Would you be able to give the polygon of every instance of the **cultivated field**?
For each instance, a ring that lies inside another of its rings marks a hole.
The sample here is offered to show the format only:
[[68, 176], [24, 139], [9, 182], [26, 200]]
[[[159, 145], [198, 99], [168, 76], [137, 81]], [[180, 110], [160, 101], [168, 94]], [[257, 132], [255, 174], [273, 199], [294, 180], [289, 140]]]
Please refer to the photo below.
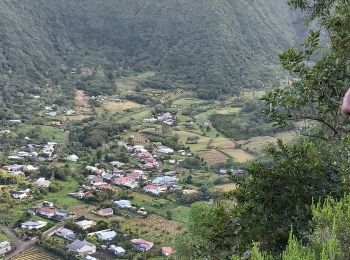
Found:
[[184, 230], [183, 231], [184, 226], [175, 221], [167, 220], [158, 215], [152, 215], [146, 218], [142, 218], [138, 219], [138, 222], [143, 225], [150, 228], [164, 232], [168, 233], [175, 236], [182, 233]]
[[14, 260], [51, 260], [60, 259], [60, 258], [53, 256], [47, 253], [41, 249], [37, 247], [33, 247], [25, 251], [13, 258], [11, 259]]
[[298, 135], [294, 132], [281, 132], [283, 133], [279, 133], [274, 136], [263, 136], [255, 137], [245, 140], [243, 140], [236, 142], [242, 145], [242, 148], [247, 148], [255, 152], [261, 152], [267, 145], [272, 144], [276, 144], [277, 140], [280, 139], [287, 143], [293, 140]]
[[206, 151], [202, 151], [197, 154], [206, 161], [209, 166], [211, 166], [220, 163], [226, 162], [227, 158], [228, 159], [230, 158], [228, 157], [219, 151], [217, 150], [210, 150]]
[[217, 185], [216, 184], [215, 188], [217, 191], [222, 192], [228, 192], [232, 191], [236, 189], [236, 184], [232, 183], [227, 184]]
[[241, 163], [246, 162], [250, 160], [253, 160], [255, 157], [247, 152], [241, 149], [237, 149], [233, 148], [234, 149], [221, 149], [221, 151], [231, 157], [236, 161]]
[[105, 101], [102, 103], [102, 107], [106, 110], [113, 113], [129, 109], [133, 109], [136, 108], [141, 107], [141, 105], [137, 103], [131, 101], [113, 102], [109, 101]]
[[218, 109], [217, 112], [219, 114], [223, 114], [223, 115], [236, 113], [240, 112], [241, 108], [239, 107], [230, 107], [226, 108]]
[[81, 112], [91, 112], [92, 110], [88, 100], [83, 90], [76, 90], [75, 95], [75, 101], [76, 111]]

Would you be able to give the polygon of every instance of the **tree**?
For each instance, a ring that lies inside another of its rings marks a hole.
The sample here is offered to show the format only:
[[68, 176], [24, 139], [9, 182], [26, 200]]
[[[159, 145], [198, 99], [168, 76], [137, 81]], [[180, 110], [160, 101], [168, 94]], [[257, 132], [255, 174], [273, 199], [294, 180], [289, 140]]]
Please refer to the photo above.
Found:
[[[240, 222], [244, 230], [242, 237], [242, 247], [249, 247], [251, 241], [259, 242], [264, 250], [268, 250], [277, 253], [281, 252], [287, 243], [291, 226], [299, 239], [310, 229], [309, 222], [312, 217], [311, 206], [314, 199], [324, 201], [328, 195], [338, 195], [341, 191], [341, 168], [338, 163], [337, 156], [341, 157], [339, 152], [332, 151], [337, 155], [330, 156], [332, 148], [324, 143], [318, 143], [311, 141], [306, 141], [288, 146], [279, 141], [278, 147], [270, 147], [267, 154], [273, 158], [272, 166], [268, 167], [258, 162], [252, 163], [247, 170], [250, 175], [249, 179], [239, 180], [238, 188], [234, 191], [232, 196], [237, 200], [236, 214], [240, 217]], [[332, 165], [334, 161], [336, 165]]]
[[350, 84], [349, 62], [350, 58], [350, 28], [349, 23], [350, 19], [349, 0], [312, 1], [306, 0], [290, 0], [289, 3], [294, 8], [298, 8], [309, 13], [308, 22], [316, 21], [329, 36], [329, 47], [326, 48], [327, 51], [317, 60], [321, 53], [317, 51], [321, 49], [320, 40], [321, 31], [311, 31], [309, 36], [305, 41], [301, 49], [291, 48], [280, 54], [280, 59], [283, 67], [291, 76], [289, 85], [284, 88], [279, 88], [269, 92], [263, 98], [266, 102], [265, 112], [272, 121], [281, 126], [301, 120], [308, 120], [317, 124], [323, 130], [316, 135], [325, 138], [340, 138], [342, 134], [348, 130], [345, 116], [341, 114], [339, 108], [343, 97]]
[[[281, 255], [281, 260], [292, 260], [296, 259], [311, 260], [317, 259], [324, 260], [344, 260], [349, 259], [349, 252], [350, 230], [348, 225], [350, 217], [350, 195], [347, 195], [338, 201], [330, 197], [323, 203], [318, 203], [314, 205], [312, 210], [313, 214], [313, 225], [316, 227], [310, 236], [310, 243], [303, 245], [291, 232], [289, 238], [286, 248]], [[272, 259], [271, 256], [261, 251], [258, 244], [254, 244], [251, 256], [251, 260], [265, 260]]]
[[188, 233], [177, 238], [175, 247], [178, 260], [179, 259], [224, 259], [232, 254], [236, 249], [237, 243], [237, 235], [240, 229], [237, 219], [232, 216], [232, 204], [226, 204], [222, 202], [212, 204], [205, 202], [199, 202], [192, 205], [191, 207], [188, 225]]

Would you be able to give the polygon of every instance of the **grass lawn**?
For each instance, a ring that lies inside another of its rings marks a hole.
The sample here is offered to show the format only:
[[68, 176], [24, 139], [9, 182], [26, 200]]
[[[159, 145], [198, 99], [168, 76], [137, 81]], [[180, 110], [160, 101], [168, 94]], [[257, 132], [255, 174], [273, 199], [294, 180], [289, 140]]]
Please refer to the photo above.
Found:
[[[190, 148], [192, 152], [196, 152], [207, 149], [207, 146], [211, 138], [207, 136], [202, 136], [198, 134], [195, 133], [182, 130], [183, 131], [174, 131], [173, 133], [178, 135], [179, 137], [179, 142], [183, 143], [184, 144]], [[187, 139], [188, 137], [192, 137], [195, 136], [199, 137], [198, 142], [197, 144], [186, 144]]]
[[117, 91], [119, 91], [123, 94], [125, 94], [125, 92], [133, 92], [138, 84], [146, 80], [155, 76], [155, 72], [151, 71], [149, 71], [147, 72], [135, 74], [131, 74], [125, 77], [123, 77], [121, 78], [116, 81]]
[[205, 101], [195, 98], [180, 98], [172, 102], [173, 105], [178, 105], [187, 106], [193, 104], [199, 104], [204, 102]]
[[261, 152], [267, 145], [276, 143], [278, 139], [280, 139], [287, 143], [290, 142], [297, 137], [296, 133], [292, 131], [288, 132], [284, 132], [278, 133], [274, 136], [263, 136], [253, 137], [249, 139], [245, 140], [241, 140], [237, 142], [242, 145], [242, 148], [247, 148], [252, 151], [257, 152]]
[[135, 102], [129, 101], [117, 102], [105, 101], [102, 103], [102, 107], [109, 112], [113, 113], [129, 109], [133, 109], [136, 108], [141, 107], [141, 105]]
[[25, 125], [17, 128], [15, 132], [18, 134], [22, 134], [26, 135], [29, 132], [38, 127], [41, 129], [42, 135], [44, 137], [51, 141], [60, 142], [64, 139], [64, 130], [60, 128], [51, 126], [43, 126], [29, 125]]
[[133, 121], [140, 121], [145, 118], [150, 117], [151, 117], [151, 111], [149, 108], [143, 107], [141, 108], [143, 109], [137, 109], [134, 111], [130, 112], [126, 112], [120, 115], [121, 116], [117, 118], [118, 122], [123, 123]]
[[171, 214], [171, 219], [177, 221], [185, 223], [189, 222], [188, 221], [190, 211], [190, 207], [186, 206], [179, 206], [170, 210]]
[[5, 235], [5, 234], [0, 232], [0, 241], [5, 241], [10, 239]]

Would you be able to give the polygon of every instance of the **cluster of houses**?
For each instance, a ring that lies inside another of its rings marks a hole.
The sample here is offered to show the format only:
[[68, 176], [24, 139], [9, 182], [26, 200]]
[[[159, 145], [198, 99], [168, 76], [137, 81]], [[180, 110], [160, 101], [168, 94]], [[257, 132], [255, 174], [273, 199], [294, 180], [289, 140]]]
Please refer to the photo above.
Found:
[[[55, 235], [60, 237], [68, 241], [68, 243], [66, 247], [68, 251], [70, 251], [77, 255], [86, 259], [97, 259], [92, 256], [97, 252], [98, 247], [94, 244], [84, 239], [84, 240], [77, 239], [79, 234], [67, 228], [63, 227], [56, 230]], [[116, 238], [118, 234], [116, 231], [109, 229], [100, 230], [86, 234], [86, 238], [94, 236], [101, 242], [100, 249], [109, 252], [118, 257], [124, 256], [127, 252], [127, 250], [120, 246], [115, 245]], [[137, 238], [130, 241], [132, 245], [134, 250], [141, 252], [146, 252], [152, 249], [154, 245], [154, 243], [146, 240]], [[87, 230], [94, 227], [97, 223], [91, 220], [83, 220], [75, 222], [76, 226], [83, 230]], [[173, 253], [173, 248], [169, 247], [162, 247], [161, 250], [164, 255], [169, 256]]]
[[[53, 117], [56, 117], [58, 114], [59, 113], [54, 107], [50, 106], [45, 106], [45, 111], [46, 109], [45, 115]], [[65, 108], [63, 111], [63, 113], [67, 116], [71, 116], [75, 114], [76, 113], [75, 110], [74, 110], [70, 108]]]
[[[8, 159], [12, 161], [22, 161], [26, 159], [36, 159], [40, 161], [49, 161], [53, 159], [55, 159], [54, 150], [55, 152], [55, 146], [58, 144], [54, 142], [48, 142], [47, 144], [41, 145], [32, 144], [28, 144], [26, 148], [26, 151], [18, 151], [16, 154], [8, 156]], [[30, 138], [26, 137], [24, 138], [30, 141]]]
[[167, 126], [171, 127], [175, 125], [176, 121], [176, 117], [171, 113], [170, 112], [167, 112], [160, 114], [156, 117], [158, 118], [148, 118], [143, 120], [144, 123], [153, 123], [160, 122]]
[[30, 214], [34, 215], [38, 215], [44, 218], [45, 218], [57, 221], [64, 221], [72, 217], [66, 210], [60, 209], [54, 206], [53, 202], [45, 201], [39, 205], [34, 207], [28, 211]]

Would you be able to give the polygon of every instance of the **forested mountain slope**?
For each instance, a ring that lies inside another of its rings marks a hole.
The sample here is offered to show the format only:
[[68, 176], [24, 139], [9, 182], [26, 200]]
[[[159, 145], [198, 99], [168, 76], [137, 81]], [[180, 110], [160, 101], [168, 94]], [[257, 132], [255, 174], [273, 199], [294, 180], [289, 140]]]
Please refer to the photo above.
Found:
[[37, 81], [46, 78], [59, 78], [66, 70], [79, 64], [93, 64], [108, 65], [114, 69], [123, 69], [127, 68], [139, 70], [150, 69], [156, 71], [169, 80], [178, 80], [192, 86], [201, 97], [208, 98], [235, 92], [238, 88], [260, 86], [273, 78], [274, 72], [273, 65], [277, 63], [277, 53], [282, 49], [292, 44], [294, 36], [288, 9], [284, 1], [277, 0], [113, 0], [6, 0], [0, 2], [0, 83], [2, 87], [9, 83], [25, 87], [19, 78]]

